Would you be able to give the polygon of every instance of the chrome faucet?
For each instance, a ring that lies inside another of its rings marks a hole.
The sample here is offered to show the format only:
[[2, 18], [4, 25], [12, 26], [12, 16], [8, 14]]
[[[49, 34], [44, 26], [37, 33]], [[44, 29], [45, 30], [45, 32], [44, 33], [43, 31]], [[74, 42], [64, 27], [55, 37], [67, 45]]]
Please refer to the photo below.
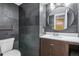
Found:
[[45, 29], [47, 27], [43, 26], [44, 31], [43, 34], [46, 34]]
[[54, 32], [53, 35], [55, 36], [59, 36], [59, 34]]

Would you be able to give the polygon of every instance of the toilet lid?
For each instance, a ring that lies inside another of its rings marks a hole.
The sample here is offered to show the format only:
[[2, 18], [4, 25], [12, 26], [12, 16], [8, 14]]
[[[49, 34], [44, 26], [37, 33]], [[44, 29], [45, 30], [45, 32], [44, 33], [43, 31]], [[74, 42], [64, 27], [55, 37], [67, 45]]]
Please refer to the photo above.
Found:
[[5, 53], [3, 53], [3, 56], [20, 56], [21, 54], [19, 50], [14, 49]]
[[15, 38], [10, 38], [6, 39], [0, 40], [0, 52], [3, 53], [8, 52], [6, 51], [12, 50], [13, 46], [13, 45]]

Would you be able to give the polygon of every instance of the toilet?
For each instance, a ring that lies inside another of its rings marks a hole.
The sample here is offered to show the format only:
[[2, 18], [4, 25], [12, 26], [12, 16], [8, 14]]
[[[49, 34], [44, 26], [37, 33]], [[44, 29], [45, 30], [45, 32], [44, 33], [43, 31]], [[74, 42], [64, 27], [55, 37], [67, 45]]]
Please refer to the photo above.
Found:
[[0, 40], [0, 54], [2, 54], [2, 56], [21, 56], [21, 54], [19, 50], [15, 49], [13, 49], [13, 46], [15, 38], [10, 38], [6, 39]]

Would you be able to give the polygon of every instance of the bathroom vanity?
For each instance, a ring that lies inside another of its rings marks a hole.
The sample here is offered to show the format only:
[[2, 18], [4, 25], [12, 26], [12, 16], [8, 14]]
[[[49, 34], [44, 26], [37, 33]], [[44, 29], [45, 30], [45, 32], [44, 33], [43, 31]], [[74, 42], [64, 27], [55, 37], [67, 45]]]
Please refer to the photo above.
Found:
[[[41, 8], [40, 11], [40, 32], [39, 32], [41, 36], [40, 37], [40, 52], [39, 52], [41, 56], [67, 56], [78, 55], [79, 57], [79, 50], [78, 52], [79, 48], [79, 39], [78, 35], [79, 37], [78, 31], [79, 33], [78, 29], [79, 25], [78, 24], [79, 19], [78, 18], [78, 4], [72, 4], [72, 3], [67, 6], [65, 5], [67, 4], [64, 4], [60, 3], [60, 5], [56, 3], [57, 4], [52, 4], [55, 6], [53, 7], [51, 3], [50, 3], [45, 5], [41, 4], [39, 5], [41, 5], [40, 8]], [[45, 33], [48, 32], [53, 33], [51, 32], [57, 33], [57, 34], [54, 34], [50, 35]], [[64, 33], [61, 35], [59, 34], [58, 36], [58, 32], [59, 33]], [[71, 52], [77, 52], [76, 54]], [[75, 35], [73, 34], [76, 33]], [[77, 33], [77, 37], [76, 35]], [[46, 12], [43, 12], [44, 11]], [[68, 35], [65, 35], [66, 34]]]
[[[73, 49], [70, 50], [71, 45], [73, 47], [75, 45], [76, 46], [78, 46], [79, 44], [79, 38], [77, 37], [70, 37], [64, 36], [60, 36], [56, 37], [58, 36], [48, 35], [42, 35], [44, 36], [40, 36], [40, 56], [69, 56], [71, 53], [71, 50], [72, 50], [74, 49], [72, 48]], [[77, 52], [79, 52], [78, 50]]]

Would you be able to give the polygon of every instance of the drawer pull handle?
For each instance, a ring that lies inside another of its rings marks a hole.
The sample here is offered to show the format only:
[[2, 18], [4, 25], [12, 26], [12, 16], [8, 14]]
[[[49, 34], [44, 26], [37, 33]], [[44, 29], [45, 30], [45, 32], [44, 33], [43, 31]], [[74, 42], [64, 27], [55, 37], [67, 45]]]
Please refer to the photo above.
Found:
[[52, 46], [55, 44], [50, 44]]

